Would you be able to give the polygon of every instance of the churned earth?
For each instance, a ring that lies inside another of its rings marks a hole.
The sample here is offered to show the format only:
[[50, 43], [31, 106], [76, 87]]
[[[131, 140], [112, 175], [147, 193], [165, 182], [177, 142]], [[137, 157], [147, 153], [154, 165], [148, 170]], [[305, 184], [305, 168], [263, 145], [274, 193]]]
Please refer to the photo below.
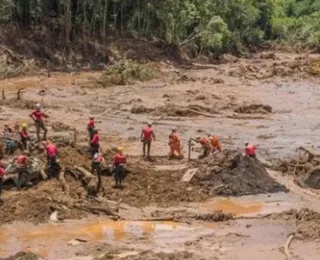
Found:
[[[269, 170], [271, 159], [281, 159], [293, 157], [296, 147], [302, 146], [317, 149], [320, 136], [317, 132], [319, 124], [318, 101], [320, 97], [317, 56], [276, 53], [271, 55], [258, 55], [250, 60], [230, 58], [223, 63], [215, 65], [174, 66], [169, 63], [149, 64], [156, 72], [157, 77], [147, 82], [134, 82], [121, 86], [102, 87], [98, 83], [101, 72], [52, 73], [50, 79], [46, 75], [7, 79], [0, 81], [6, 98], [0, 101], [1, 109], [0, 120], [12, 124], [26, 122], [33, 128], [28, 116], [35, 103], [41, 103], [48, 116], [49, 139], [77, 140], [72, 145], [66, 141], [62, 161], [66, 166], [77, 165], [89, 168], [90, 160], [86, 155], [87, 138], [86, 125], [89, 113], [95, 115], [100, 130], [105, 160], [111, 164], [113, 147], [124, 146], [128, 158], [128, 172], [123, 190], [114, 189], [112, 176], [102, 176], [103, 190], [99, 197], [90, 196], [87, 187], [76, 177], [66, 171], [66, 180], [69, 186], [68, 194], [63, 190], [58, 180], [42, 181], [34, 186], [19, 191], [11, 187], [5, 187], [0, 213], [0, 257], [7, 259], [36, 259], [31, 255], [15, 254], [22, 251], [34, 254], [45, 259], [229, 259], [317, 259], [319, 247], [318, 213], [320, 209], [318, 190], [298, 186], [292, 175]], [[199, 154], [196, 148], [191, 151], [191, 161], [187, 160], [188, 138], [206, 134], [217, 134], [220, 138], [224, 152], [216, 157], [210, 157], [201, 161], [196, 158]], [[156, 139], [152, 147], [152, 161], [143, 161], [140, 138], [141, 129], [147, 121], [153, 121]], [[167, 161], [168, 139], [172, 126], [176, 126], [181, 136], [185, 159]], [[263, 163], [242, 156], [245, 141], [259, 144], [258, 157]], [[191, 168], [199, 168], [191, 182], [182, 182], [181, 177]], [[16, 101], [17, 89], [22, 90], [22, 100]]]

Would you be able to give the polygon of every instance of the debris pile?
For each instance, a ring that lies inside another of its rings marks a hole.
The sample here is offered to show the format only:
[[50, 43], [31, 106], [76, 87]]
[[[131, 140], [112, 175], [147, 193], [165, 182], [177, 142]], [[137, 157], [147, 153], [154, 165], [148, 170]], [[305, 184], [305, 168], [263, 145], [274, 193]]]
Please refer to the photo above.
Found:
[[286, 187], [278, 183], [270, 177], [262, 163], [257, 159], [244, 156], [237, 151], [231, 150], [225, 150], [213, 158], [211, 157], [202, 162], [197, 163], [199, 168], [198, 173], [191, 182], [193, 184], [197, 184], [210, 196], [216, 195], [227, 196], [233, 196], [250, 195], [262, 193], [271, 193], [283, 191], [287, 193], [288, 189]]
[[286, 174], [292, 174], [296, 183], [302, 187], [309, 187], [315, 189], [320, 189], [320, 154], [316, 154], [316, 153], [310, 150], [303, 147], [299, 147], [296, 151], [296, 153], [294, 157], [288, 160], [284, 160], [276, 162], [273, 167], [274, 169]]
[[234, 110], [234, 112], [238, 113], [251, 114], [257, 113], [261, 114], [265, 114], [272, 113], [272, 107], [268, 105], [258, 104], [252, 104], [248, 105], [244, 105], [239, 107]]

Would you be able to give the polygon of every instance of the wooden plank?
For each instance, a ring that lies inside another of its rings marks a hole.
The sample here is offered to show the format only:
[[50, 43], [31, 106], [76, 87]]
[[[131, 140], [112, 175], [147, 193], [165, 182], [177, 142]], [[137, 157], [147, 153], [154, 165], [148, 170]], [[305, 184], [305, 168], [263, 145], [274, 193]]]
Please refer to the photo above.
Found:
[[190, 182], [193, 177], [197, 172], [198, 168], [194, 168], [192, 169], [188, 169], [181, 179], [181, 182]]

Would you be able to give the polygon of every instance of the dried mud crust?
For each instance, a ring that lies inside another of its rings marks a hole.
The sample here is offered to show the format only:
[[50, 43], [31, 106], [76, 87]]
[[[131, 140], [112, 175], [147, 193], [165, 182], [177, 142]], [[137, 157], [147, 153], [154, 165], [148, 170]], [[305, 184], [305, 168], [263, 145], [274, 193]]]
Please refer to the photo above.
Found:
[[229, 196], [251, 195], [263, 193], [271, 193], [283, 191], [288, 193], [288, 189], [284, 186], [278, 183], [270, 177], [265, 168], [258, 159], [246, 157], [236, 151], [226, 150], [219, 154], [213, 158], [211, 157], [200, 163], [196, 163], [199, 167], [198, 172], [191, 183], [195, 185], [199, 185], [201, 189], [210, 196], [214, 195]]
[[272, 113], [272, 108], [270, 105], [256, 104], [252, 104], [248, 105], [243, 105], [234, 110], [234, 112], [238, 113], [249, 114], [254, 114], [256, 113], [261, 114], [265, 114]]

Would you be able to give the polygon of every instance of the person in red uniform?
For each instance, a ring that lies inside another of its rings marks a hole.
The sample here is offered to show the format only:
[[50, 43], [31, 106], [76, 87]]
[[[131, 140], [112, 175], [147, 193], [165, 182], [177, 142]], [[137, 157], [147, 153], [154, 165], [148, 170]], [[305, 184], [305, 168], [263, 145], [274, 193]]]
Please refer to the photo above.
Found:
[[2, 191], [3, 179], [5, 175], [5, 170], [4, 166], [2, 162], [0, 162], [0, 198], [1, 196]]
[[47, 129], [45, 125], [43, 120], [44, 118], [48, 118], [48, 115], [41, 111], [41, 107], [40, 104], [36, 104], [36, 110], [34, 111], [29, 115], [31, 119], [33, 119], [35, 123], [36, 129], [36, 133], [38, 141], [40, 141], [40, 131], [41, 129], [44, 131], [43, 140], [46, 140], [47, 133]]
[[57, 158], [58, 150], [55, 144], [54, 144], [49, 141], [44, 141], [43, 144], [46, 152], [47, 162], [47, 171], [48, 177], [49, 179], [53, 177], [54, 175], [54, 170], [56, 165], [58, 165], [57, 162]]
[[28, 181], [28, 175], [29, 175], [27, 167], [28, 163], [28, 157], [29, 153], [27, 152], [23, 152], [19, 154], [19, 155], [15, 160], [16, 162], [16, 166], [18, 175], [18, 179], [17, 186], [19, 190], [24, 184], [26, 184]]
[[176, 127], [172, 127], [172, 132], [169, 136], [169, 147], [170, 145], [169, 159], [173, 158], [175, 156], [175, 152], [177, 152], [179, 160], [183, 158], [183, 155], [181, 151], [180, 144], [180, 138], [176, 130]]
[[21, 140], [23, 150], [28, 150], [29, 152], [29, 147], [30, 137], [28, 132], [28, 128], [27, 124], [24, 123], [21, 125], [22, 129], [19, 133], [20, 137], [20, 142]]
[[89, 135], [89, 140], [92, 140], [94, 134], [95, 126], [95, 119], [93, 115], [90, 115], [89, 118], [88, 125], [87, 123], [87, 128]]
[[143, 144], [143, 157], [145, 157], [146, 153], [146, 146], [147, 148], [147, 158], [150, 158], [150, 154], [152, 138], [154, 142], [155, 141], [155, 137], [151, 122], [148, 122], [147, 126], [146, 126], [142, 129], [141, 136], [141, 140]]
[[250, 142], [246, 142], [245, 145], [245, 155], [251, 157], [256, 158], [256, 153], [257, 145], [252, 145], [248, 143]]
[[205, 136], [201, 137], [202, 136], [197, 136], [196, 139], [190, 139], [198, 143], [200, 143], [203, 149], [203, 154], [199, 156], [199, 158], [203, 158], [207, 157], [210, 153], [211, 149], [212, 150], [209, 140]]
[[123, 153], [124, 148], [123, 147], [119, 147], [117, 150], [117, 152], [114, 157], [115, 176], [115, 187], [117, 188], [121, 188], [122, 186], [122, 182], [124, 178], [125, 168], [126, 161], [126, 157]]
[[96, 128], [93, 133], [94, 133], [92, 139], [90, 140], [90, 144], [91, 148], [92, 158], [94, 157], [94, 154], [99, 153], [100, 143], [99, 145], [100, 140], [99, 133], [98, 135], [98, 131]]
[[103, 158], [101, 153], [95, 153], [93, 157], [91, 168], [91, 171], [92, 173], [97, 172], [99, 175], [101, 172], [101, 166], [104, 162], [104, 158]]

